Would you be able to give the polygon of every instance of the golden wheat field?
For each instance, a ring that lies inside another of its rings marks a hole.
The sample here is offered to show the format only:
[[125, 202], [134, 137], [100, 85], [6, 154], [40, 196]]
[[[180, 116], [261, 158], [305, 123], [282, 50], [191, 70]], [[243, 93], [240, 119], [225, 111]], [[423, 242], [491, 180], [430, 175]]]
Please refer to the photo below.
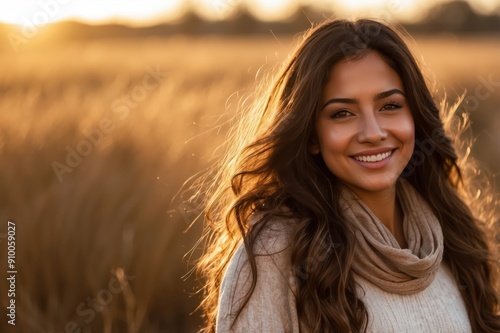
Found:
[[[223, 152], [219, 147], [237, 115], [238, 106], [251, 102], [253, 87], [284, 60], [297, 37], [264, 37], [227, 38], [207, 37], [174, 37], [138, 40], [100, 40], [68, 43], [50, 47], [24, 48], [18, 54], [6, 49], [0, 55], [0, 185], [1, 276], [8, 271], [8, 226], [15, 226], [15, 327], [6, 323], [9, 318], [2, 310], [0, 332], [195, 332], [200, 324], [199, 314], [194, 313], [199, 298], [192, 268], [201, 247], [195, 243], [201, 234], [201, 220], [187, 228], [200, 211], [196, 204], [185, 202], [191, 194], [184, 182], [216, 161]], [[469, 109], [472, 122], [473, 154], [492, 179], [500, 172], [500, 45], [497, 37], [457, 37], [443, 36], [415, 38], [429, 80], [437, 83], [439, 97], [446, 91], [448, 100], [455, 101], [467, 88], [465, 105]], [[2, 278], [0, 298], [3, 310], [8, 307], [6, 280]]]

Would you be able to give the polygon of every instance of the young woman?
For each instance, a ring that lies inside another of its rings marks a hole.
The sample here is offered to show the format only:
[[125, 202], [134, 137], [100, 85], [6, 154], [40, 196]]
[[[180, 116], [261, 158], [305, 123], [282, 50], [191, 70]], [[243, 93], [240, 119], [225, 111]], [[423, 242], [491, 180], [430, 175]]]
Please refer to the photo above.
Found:
[[[272, 87], [232, 137], [233, 147], [215, 179], [207, 209], [209, 242], [199, 267], [206, 278], [204, 308], [207, 321], [206, 332], [500, 332], [499, 271], [496, 247], [487, 237], [493, 234], [493, 217], [483, 204], [481, 220], [468, 203], [468, 185], [451, 139], [444, 130], [450, 118], [440, 113], [415, 60], [399, 33], [382, 23], [364, 19], [355, 21], [335, 20], [326, 22], [309, 31], [288, 61]], [[488, 200], [481, 195], [477, 200]]]

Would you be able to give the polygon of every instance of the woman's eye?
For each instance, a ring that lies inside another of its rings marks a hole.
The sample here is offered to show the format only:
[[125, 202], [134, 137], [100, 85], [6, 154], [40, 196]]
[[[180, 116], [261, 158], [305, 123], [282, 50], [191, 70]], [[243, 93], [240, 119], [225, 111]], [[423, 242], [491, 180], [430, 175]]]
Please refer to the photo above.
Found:
[[349, 116], [353, 114], [350, 111], [346, 110], [341, 110], [331, 115], [331, 118], [335, 119], [339, 119], [348, 117]]
[[390, 102], [386, 104], [380, 109], [383, 110], [393, 110], [401, 108], [402, 106], [401, 104], [394, 102]]

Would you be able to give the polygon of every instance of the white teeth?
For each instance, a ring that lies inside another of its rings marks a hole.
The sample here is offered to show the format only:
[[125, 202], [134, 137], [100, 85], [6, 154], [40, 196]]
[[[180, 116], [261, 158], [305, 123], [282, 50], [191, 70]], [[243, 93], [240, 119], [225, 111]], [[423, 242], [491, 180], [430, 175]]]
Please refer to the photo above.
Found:
[[378, 162], [383, 160], [389, 157], [392, 153], [392, 151], [389, 151], [387, 152], [375, 155], [361, 156], [355, 156], [354, 158], [359, 161], [366, 162]]

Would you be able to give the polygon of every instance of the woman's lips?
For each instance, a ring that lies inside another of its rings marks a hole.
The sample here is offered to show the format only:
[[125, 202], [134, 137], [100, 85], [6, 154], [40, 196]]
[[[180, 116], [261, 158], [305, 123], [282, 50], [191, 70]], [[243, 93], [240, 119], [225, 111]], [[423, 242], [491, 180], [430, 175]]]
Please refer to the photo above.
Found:
[[362, 155], [354, 156], [354, 159], [361, 162], [378, 162], [383, 160], [387, 158], [392, 155], [392, 150], [391, 150], [381, 153], [368, 155]]
[[370, 152], [364, 152], [360, 154], [354, 155], [356, 156], [351, 156], [356, 163], [366, 168], [374, 169], [383, 167], [388, 164], [392, 157], [396, 149], [389, 150], [385, 149], [386, 150], [381, 150]]

